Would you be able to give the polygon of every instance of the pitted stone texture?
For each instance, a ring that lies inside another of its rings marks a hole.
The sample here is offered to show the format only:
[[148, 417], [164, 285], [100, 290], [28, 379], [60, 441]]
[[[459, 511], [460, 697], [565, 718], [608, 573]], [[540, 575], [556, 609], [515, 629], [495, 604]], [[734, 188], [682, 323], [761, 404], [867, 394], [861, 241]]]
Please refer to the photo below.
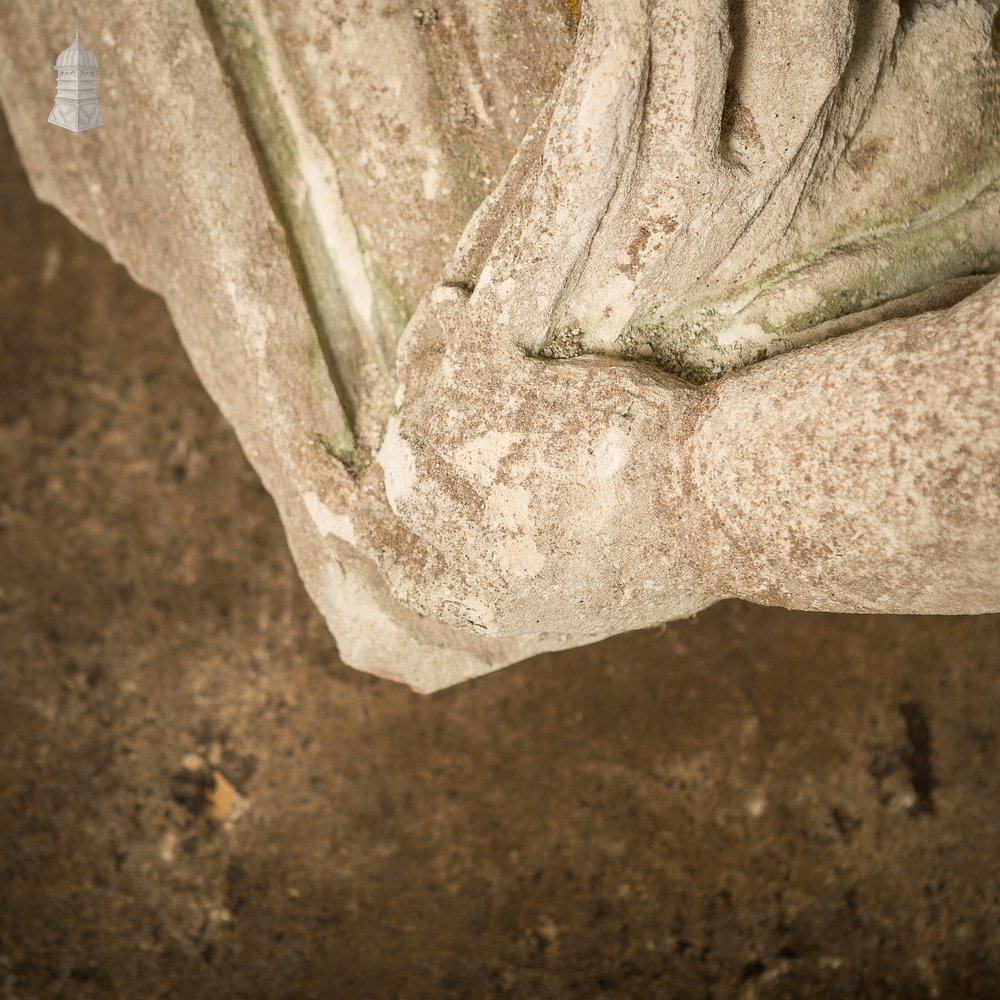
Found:
[[[995, 359], [1000, 317], [1000, 283], [988, 279], [997, 246], [997, 3], [848, 5], [816, 4], [776, 16], [769, 5], [643, 0], [587, 3], [568, 68], [572, 21], [561, 4], [512, 6], [487, 19], [473, 3], [378, 15], [350, 5], [335, 19], [320, 6], [173, 0], [136, 18], [110, 4], [98, 5], [108, 116], [123, 124], [67, 143], [33, 114], [29, 96], [48, 71], [32, 55], [52, 47], [58, 12], [49, 0], [18, 0], [0, 12], [0, 94], [34, 186], [166, 298], [192, 360], [275, 499], [304, 581], [351, 664], [431, 691], [527, 656], [692, 612], [724, 595], [829, 610], [976, 612], [1000, 609], [992, 568], [1000, 557], [1000, 378]], [[697, 331], [659, 321], [703, 308], [706, 293], [731, 333], [721, 366], [702, 365]], [[838, 339], [773, 358], [699, 388], [674, 376], [713, 373], [848, 330]], [[770, 303], [790, 321], [754, 332], [738, 313]], [[932, 109], [915, 117], [899, 96], [919, 79]], [[426, 153], [378, 146], [402, 123]], [[929, 54], [947, 36], [960, 69], [943, 75]], [[794, 67], [782, 67], [767, 39], [795, 36]], [[505, 176], [458, 236], [464, 217], [513, 154]], [[406, 323], [395, 372], [376, 359]], [[691, 342], [674, 365], [661, 345], [679, 332]], [[960, 165], [932, 144], [951, 138], [965, 151]], [[584, 351], [647, 357], [662, 367], [605, 356], [566, 357]], [[331, 51], [355, 77], [329, 80]], [[910, 171], [900, 179], [879, 165], [904, 162]], [[382, 17], [385, 48], [370, 44]], [[553, 94], [525, 136], [529, 114]], [[490, 169], [466, 162], [471, 149]]]
[[[422, 617], [392, 599], [371, 560], [330, 529], [330, 520], [305, 499], [314, 494], [341, 519], [360, 498], [348, 472], [329, 455], [322, 439], [345, 418], [334, 393], [315, 367], [317, 336], [283, 228], [273, 209], [243, 118], [222, 70], [197, 3], [177, 0], [144, 10], [141, 17], [111, 3], [80, 12], [95, 28], [94, 46], [103, 60], [102, 101], [116, 126], [76, 137], [70, 146], [38, 116], [30, 96], [50, 89], [50, 59], [37, 54], [59, 51], [64, 9], [55, 3], [24, 0], [0, 8], [0, 94], [24, 165], [38, 197], [57, 206], [86, 233], [105, 244], [139, 282], [163, 295], [192, 362], [278, 506], [305, 585], [328, 620], [346, 662], [428, 691], [575, 641], [562, 635], [499, 641], [462, 632]], [[560, 14], [553, 52], [566, 50], [570, 30]]]

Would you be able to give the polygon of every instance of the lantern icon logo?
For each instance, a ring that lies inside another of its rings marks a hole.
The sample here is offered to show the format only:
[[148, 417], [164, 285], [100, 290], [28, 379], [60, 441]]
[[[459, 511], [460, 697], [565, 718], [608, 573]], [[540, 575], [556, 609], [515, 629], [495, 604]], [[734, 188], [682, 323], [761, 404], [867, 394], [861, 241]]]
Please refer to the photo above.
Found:
[[57, 91], [54, 105], [48, 119], [50, 123], [75, 132], [80, 132], [106, 124], [99, 106], [97, 91], [97, 72], [99, 65], [96, 56], [81, 43], [78, 20], [76, 36], [72, 44], [58, 55], [54, 66], [57, 76]]

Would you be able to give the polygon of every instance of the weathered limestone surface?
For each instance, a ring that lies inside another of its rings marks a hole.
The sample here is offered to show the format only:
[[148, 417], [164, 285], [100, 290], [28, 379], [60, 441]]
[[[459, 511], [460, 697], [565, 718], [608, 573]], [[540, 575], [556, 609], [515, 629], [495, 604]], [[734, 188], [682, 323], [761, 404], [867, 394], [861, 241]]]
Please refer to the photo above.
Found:
[[58, 135], [34, 109], [50, 87], [47, 55], [66, 43], [55, 2], [16, 0], [0, 11], [0, 96], [34, 187], [166, 299], [191, 358], [277, 503], [301, 574], [350, 663], [429, 691], [533, 654], [695, 612], [725, 595], [809, 609], [970, 613], [1000, 610], [1000, 281], [1000, 3], [707, 3], [628, 0], [586, 4], [578, 26], [573, 4], [342, 4], [209, 0], [148, 5], [94, 3], [80, 13], [105, 68], [101, 96], [108, 127], [98, 135]]

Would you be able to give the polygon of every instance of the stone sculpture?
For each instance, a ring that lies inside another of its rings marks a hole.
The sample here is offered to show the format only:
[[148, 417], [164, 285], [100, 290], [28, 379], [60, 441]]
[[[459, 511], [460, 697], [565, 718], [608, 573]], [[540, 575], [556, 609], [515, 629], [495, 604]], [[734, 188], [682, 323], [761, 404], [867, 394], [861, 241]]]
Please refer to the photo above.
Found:
[[57, 5], [49, 0], [15, 0], [1, 12], [0, 95], [34, 187], [122, 260], [139, 281], [163, 294], [194, 364], [277, 503], [301, 574], [349, 664], [431, 691], [529, 656], [692, 613], [727, 595], [800, 609], [971, 614], [1000, 610], [1000, 109], [1000, 2], [879, 0], [776, 4], [762, 0], [593, 0], [587, 4], [443, 2], [430, 6], [247, 0], [173, 0], [132, 19], [112, 4], [96, 4], [106, 55], [157, 86], [106, 92], [126, 130], [103, 134], [85, 159], [60, 157], [26, 107], [40, 77], [28, 55], [46, 46]]

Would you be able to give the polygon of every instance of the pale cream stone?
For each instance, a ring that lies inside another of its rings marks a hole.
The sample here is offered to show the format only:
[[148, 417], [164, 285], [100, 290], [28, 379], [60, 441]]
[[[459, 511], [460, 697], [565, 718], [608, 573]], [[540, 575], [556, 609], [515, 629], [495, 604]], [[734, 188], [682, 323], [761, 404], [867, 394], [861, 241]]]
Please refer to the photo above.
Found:
[[325, 616], [347, 663], [431, 691], [529, 656], [692, 613], [725, 596], [831, 611], [974, 613], [1000, 610], [1000, 281], [1000, 3], [824, 3], [776, 5], [762, 0], [589, 0], [579, 25], [561, 2], [453, 3], [426, 10], [346, 2], [335, 19], [318, 0], [168, 0], [135, 17], [110, 0], [91, 6], [94, 37], [115, 39], [102, 59], [109, 127], [77, 137], [46, 127], [33, 98], [50, 84], [44, 53], [58, 50], [60, 6], [52, 0], [11, 0], [0, 12], [0, 96], [33, 186], [166, 300], [191, 359], [275, 500], [305, 585]]

